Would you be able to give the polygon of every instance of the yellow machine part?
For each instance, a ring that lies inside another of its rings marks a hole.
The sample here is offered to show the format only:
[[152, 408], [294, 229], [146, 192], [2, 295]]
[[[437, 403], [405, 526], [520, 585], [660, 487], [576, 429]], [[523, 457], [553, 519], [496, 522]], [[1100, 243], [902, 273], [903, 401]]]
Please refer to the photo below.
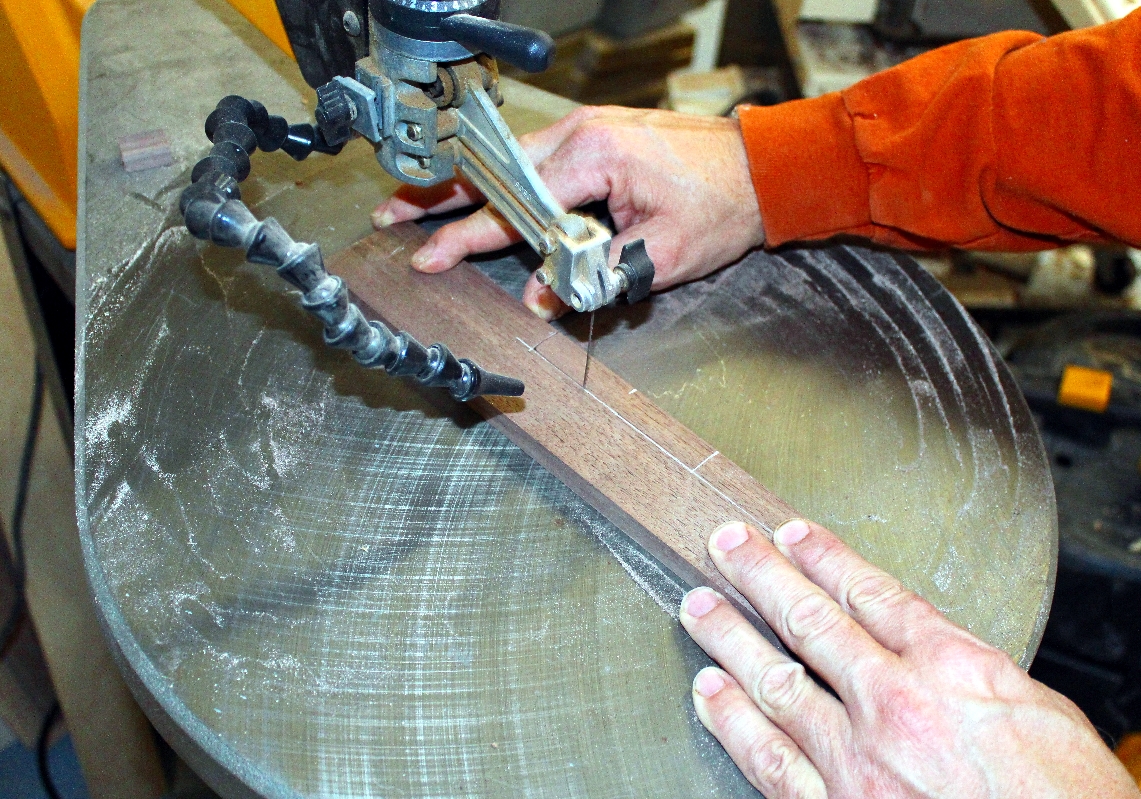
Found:
[[0, 0], [0, 82], [6, 96], [0, 116], [0, 164], [66, 248], [74, 249], [76, 240], [77, 128], [80, 27], [83, 15], [94, 0]]
[[275, 0], [227, 0], [227, 2], [242, 14], [276, 45], [292, 58], [293, 53], [276, 5]]
[[[0, 165], [65, 248], [76, 248], [78, 113], [80, 32], [83, 16], [95, 0], [0, 0], [0, 83], [5, 98], [0, 108]], [[274, 0], [227, 0], [287, 54], [293, 55]]]

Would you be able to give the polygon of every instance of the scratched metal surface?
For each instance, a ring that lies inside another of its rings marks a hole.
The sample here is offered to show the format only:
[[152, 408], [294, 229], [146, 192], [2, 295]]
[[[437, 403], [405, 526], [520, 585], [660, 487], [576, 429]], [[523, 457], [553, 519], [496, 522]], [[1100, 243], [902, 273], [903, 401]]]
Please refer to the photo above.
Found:
[[[99, 0], [84, 23], [76, 472], [80, 525], [92, 586], [124, 671], [160, 730], [226, 795], [367, 797], [492, 796], [564, 797], [747, 796], [753, 792], [693, 716], [688, 697], [691, 675], [706, 662], [671, 617], [681, 592], [609, 525], [493, 430], [447, 401], [362, 369], [321, 345], [319, 331], [273, 274], [188, 238], [172, 212], [178, 192], [205, 146], [198, 127], [218, 96], [237, 91], [295, 119], [305, 116], [304, 88], [288, 63], [227, 7], [209, 0]], [[1026, 663], [1037, 646], [1052, 587], [1056, 521], [1048, 473], [1035, 429], [1005, 370], [954, 303], [910, 261], [843, 248], [756, 256], [701, 283], [598, 318], [596, 355], [805, 512], [825, 522], [967, 626]], [[354, 146], [335, 160], [258, 155], [243, 192], [259, 215], [275, 215], [297, 236], [333, 251], [368, 232], [367, 211], [391, 187], [363, 147]], [[179, 163], [129, 177], [116, 165], [115, 136], [166, 127]], [[505, 113], [517, 129], [538, 126], [567, 106], [512, 85]], [[511, 254], [482, 266], [516, 292], [527, 265]]]

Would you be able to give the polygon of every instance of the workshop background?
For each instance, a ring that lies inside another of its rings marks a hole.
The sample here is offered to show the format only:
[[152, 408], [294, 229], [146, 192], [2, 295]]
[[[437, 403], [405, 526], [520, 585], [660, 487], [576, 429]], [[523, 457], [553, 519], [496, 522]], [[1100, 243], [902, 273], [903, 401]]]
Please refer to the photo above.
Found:
[[[0, 226], [0, 360], [0, 522], [6, 544], [0, 555], [0, 795], [18, 797], [136, 797], [213, 795], [152, 729], [131, 696], [106, 646], [87, 587], [77, 531], [73, 479], [73, 412], [80, 31], [89, 0], [0, 0]], [[1053, 611], [1030, 674], [1074, 699], [1141, 780], [1141, 684], [1141, 318], [1141, 253], [1121, 247], [1076, 246], [1038, 254], [949, 253], [918, 259], [977, 319], [1011, 367], [1039, 423], [1051, 462], [1059, 509], [1060, 551]], [[576, 102], [669, 108], [696, 114], [724, 115], [740, 102], [771, 104], [833, 91], [942, 43], [1010, 28], [1052, 33], [1118, 18], [1135, 8], [1133, 0], [794, 0], [503, 0], [503, 18], [550, 32], [559, 44], [554, 65], [537, 76], [505, 68], [503, 73]], [[120, 142], [125, 169], [140, 170], [171, 164], [176, 158], [160, 129]], [[290, 46], [272, 0], [230, 0], [230, 4], [287, 53]], [[332, 15], [336, 2], [318, 4]]]

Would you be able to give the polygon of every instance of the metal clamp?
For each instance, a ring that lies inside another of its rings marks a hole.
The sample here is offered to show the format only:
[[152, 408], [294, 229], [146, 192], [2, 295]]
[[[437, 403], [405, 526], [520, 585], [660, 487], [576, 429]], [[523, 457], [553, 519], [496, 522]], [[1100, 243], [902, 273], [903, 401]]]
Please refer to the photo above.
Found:
[[[528, 157], [503, 120], [484, 87], [469, 80], [465, 82], [463, 102], [458, 106], [460, 125], [458, 130], [455, 163], [460, 172], [469, 180], [545, 260], [536, 277], [576, 311], [589, 312], [611, 303], [634, 284], [634, 268], [609, 267], [611, 232], [594, 218], [565, 210], [545, 185]], [[642, 270], [648, 262], [652, 277], [653, 264], [646, 257], [641, 263]]]

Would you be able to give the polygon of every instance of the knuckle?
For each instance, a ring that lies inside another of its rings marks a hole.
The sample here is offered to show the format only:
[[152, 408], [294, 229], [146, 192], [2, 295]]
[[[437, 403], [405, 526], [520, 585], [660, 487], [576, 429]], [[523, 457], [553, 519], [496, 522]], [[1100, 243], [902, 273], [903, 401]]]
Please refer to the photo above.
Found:
[[844, 606], [858, 614], [903, 604], [913, 596], [899, 581], [887, 574], [875, 569], [866, 569], [858, 572], [845, 582], [840, 595]]
[[758, 675], [753, 688], [753, 696], [762, 707], [782, 714], [797, 704], [804, 696], [807, 686], [805, 669], [801, 664], [788, 662], [774, 665], [764, 670]]
[[838, 538], [824, 530], [818, 525], [810, 523], [810, 527], [813, 531], [812, 546], [802, 549], [799, 556], [805, 563], [817, 566], [843, 559], [850, 551], [846, 544]]
[[841, 623], [844, 617], [843, 611], [825, 595], [815, 592], [810, 592], [794, 601], [785, 615], [785, 626], [791, 636], [802, 641], [817, 639]]
[[584, 105], [576, 108], [567, 116], [574, 126], [579, 126], [599, 118], [605, 111], [604, 107], [593, 105]]
[[575, 152], [580, 152], [601, 154], [608, 153], [615, 144], [616, 135], [614, 129], [604, 121], [599, 119], [591, 119], [584, 122], [568, 137], [567, 148]]
[[1024, 675], [1023, 671], [1016, 666], [1012, 658], [1006, 653], [966, 634], [962, 640], [952, 641], [945, 647], [946, 657], [945, 665], [964, 677], [973, 678], [974, 682], [994, 693], [998, 693], [1000, 687], [1010, 676], [1019, 677]]
[[680, 240], [659, 239], [655, 242], [652, 257], [657, 271], [655, 277], [659, 274], [668, 275], [678, 271], [683, 265], [683, 253], [689, 251]]
[[789, 781], [797, 753], [785, 742], [774, 736], [755, 743], [750, 749], [748, 755], [748, 768], [755, 784], [763, 790], [769, 790], [782, 795], [777, 789]]
[[772, 568], [779, 565], [783, 560], [783, 556], [773, 547], [760, 548], [748, 545], [739, 547], [728, 553], [727, 560], [741, 582], [748, 585], [757, 585], [765, 579]]

